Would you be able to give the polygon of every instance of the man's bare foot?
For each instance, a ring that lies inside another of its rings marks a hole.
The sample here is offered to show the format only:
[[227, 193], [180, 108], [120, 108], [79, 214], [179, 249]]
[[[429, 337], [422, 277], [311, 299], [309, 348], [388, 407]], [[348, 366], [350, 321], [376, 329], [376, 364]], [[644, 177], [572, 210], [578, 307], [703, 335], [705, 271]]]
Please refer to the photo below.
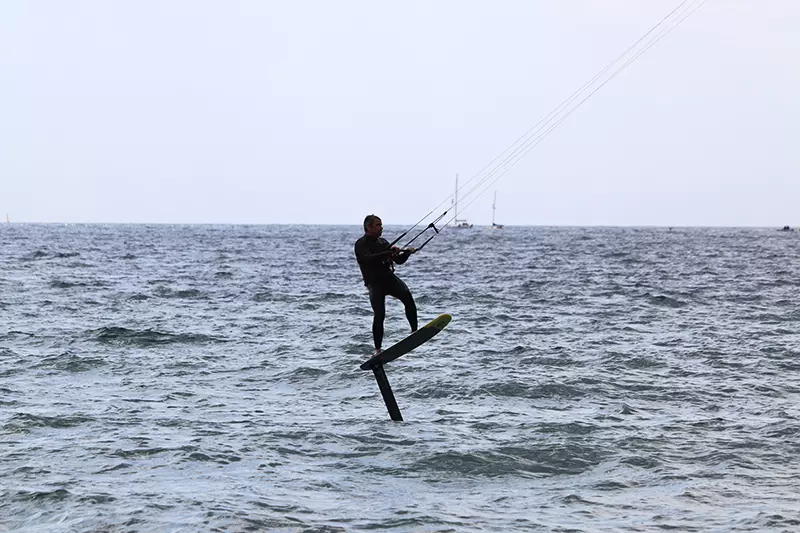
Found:
[[382, 349], [380, 348], [376, 348], [374, 354], [375, 355], [377, 356], [378, 355], [382, 352]]

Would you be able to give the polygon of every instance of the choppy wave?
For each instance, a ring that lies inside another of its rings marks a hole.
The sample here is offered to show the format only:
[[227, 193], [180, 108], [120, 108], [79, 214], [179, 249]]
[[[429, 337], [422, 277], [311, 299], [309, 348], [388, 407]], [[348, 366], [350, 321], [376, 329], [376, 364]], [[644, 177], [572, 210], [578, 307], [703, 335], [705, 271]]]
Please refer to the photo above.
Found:
[[178, 334], [162, 332], [150, 329], [142, 330], [135, 330], [122, 327], [106, 326], [88, 332], [95, 341], [107, 344], [130, 345], [144, 347], [155, 345], [179, 343], [196, 344], [203, 344], [223, 341], [223, 339], [204, 334], [182, 333]]
[[33, 428], [45, 427], [54, 428], [69, 428], [93, 421], [92, 417], [76, 416], [51, 416], [35, 415], [28, 413], [17, 413], [12, 415], [8, 421], [3, 426], [4, 431], [13, 432], [28, 431]]

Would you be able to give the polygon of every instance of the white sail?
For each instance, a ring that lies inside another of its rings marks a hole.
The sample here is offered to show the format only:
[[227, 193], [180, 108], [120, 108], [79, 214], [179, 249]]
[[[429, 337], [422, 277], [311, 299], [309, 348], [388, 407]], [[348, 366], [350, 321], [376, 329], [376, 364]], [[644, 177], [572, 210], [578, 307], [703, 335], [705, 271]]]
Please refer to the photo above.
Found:
[[494, 197], [492, 207], [492, 228], [495, 229], [503, 229], [503, 225], [501, 224], [496, 224], [495, 221], [496, 199], [497, 194], [495, 190], [494, 193]]

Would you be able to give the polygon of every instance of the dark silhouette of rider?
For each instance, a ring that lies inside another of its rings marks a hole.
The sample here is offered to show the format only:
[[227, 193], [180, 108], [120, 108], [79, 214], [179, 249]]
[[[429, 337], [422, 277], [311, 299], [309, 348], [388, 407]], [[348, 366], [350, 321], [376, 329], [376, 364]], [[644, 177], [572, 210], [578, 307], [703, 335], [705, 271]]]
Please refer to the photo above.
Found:
[[405, 305], [405, 313], [412, 331], [416, 331], [418, 327], [416, 306], [412, 295], [406, 284], [394, 274], [394, 264], [404, 264], [410, 255], [417, 251], [413, 248], [402, 249], [391, 245], [381, 237], [383, 228], [381, 219], [375, 215], [368, 215], [364, 221], [365, 234], [355, 242], [355, 253], [365, 284], [369, 291], [369, 298], [374, 314], [372, 330], [376, 354], [380, 353], [384, 334], [385, 306], [385, 297], [389, 295], [398, 299]]

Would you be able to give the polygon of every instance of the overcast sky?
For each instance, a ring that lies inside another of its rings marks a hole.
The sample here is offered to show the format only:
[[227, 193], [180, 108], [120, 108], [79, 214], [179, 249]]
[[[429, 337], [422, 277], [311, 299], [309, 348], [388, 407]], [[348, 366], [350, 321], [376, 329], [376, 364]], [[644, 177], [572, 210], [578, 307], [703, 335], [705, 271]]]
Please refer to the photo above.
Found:
[[[456, 174], [467, 181], [679, 4], [679, 0], [317, 1], [157, 0], [4, 0], [0, 5], [0, 213], [17, 222], [294, 223], [359, 224], [366, 214], [379, 213], [387, 225], [413, 223], [452, 194]], [[593, 96], [461, 214], [475, 224], [490, 223], [493, 191], [497, 191], [497, 222], [525, 225], [800, 225], [800, 3], [796, 0], [711, 0]]]

